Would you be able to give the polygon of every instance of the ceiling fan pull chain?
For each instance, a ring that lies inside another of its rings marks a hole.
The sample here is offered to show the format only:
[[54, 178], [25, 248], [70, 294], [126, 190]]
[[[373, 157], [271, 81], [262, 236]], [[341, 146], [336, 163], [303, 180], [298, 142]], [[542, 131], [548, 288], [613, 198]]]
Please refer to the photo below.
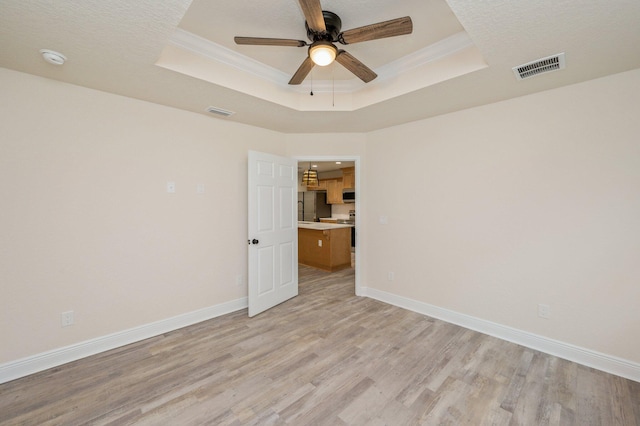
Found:
[[311, 85], [310, 96], [311, 96], [315, 95], [313, 93], [313, 71], [312, 69], [310, 77]]
[[332, 107], [335, 107], [335, 67], [336, 66], [332, 65]]

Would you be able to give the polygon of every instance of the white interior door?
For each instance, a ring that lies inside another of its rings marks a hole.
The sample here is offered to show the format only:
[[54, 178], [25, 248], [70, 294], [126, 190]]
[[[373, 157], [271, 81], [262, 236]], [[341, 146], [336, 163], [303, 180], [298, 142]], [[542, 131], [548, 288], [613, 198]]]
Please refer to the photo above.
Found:
[[253, 151], [249, 151], [248, 178], [248, 229], [249, 233], [248, 304], [249, 316], [254, 316], [298, 294], [298, 252], [297, 229], [297, 160]]

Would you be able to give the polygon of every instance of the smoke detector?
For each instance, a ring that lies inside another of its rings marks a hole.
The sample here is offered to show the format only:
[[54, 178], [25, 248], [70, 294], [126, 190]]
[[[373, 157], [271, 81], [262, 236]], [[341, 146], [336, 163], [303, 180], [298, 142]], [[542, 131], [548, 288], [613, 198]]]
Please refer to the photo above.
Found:
[[565, 68], [565, 56], [564, 52], [555, 55], [543, 58], [524, 64], [514, 67], [513, 71], [517, 79], [521, 80], [545, 73], [563, 69]]
[[47, 49], [43, 49], [39, 51], [42, 55], [45, 61], [55, 65], [63, 65], [64, 63], [67, 59], [64, 55], [58, 52]]

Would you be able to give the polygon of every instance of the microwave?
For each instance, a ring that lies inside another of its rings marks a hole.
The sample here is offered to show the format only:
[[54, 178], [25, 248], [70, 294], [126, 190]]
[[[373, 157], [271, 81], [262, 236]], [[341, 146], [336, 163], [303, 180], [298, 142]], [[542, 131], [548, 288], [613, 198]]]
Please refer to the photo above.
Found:
[[355, 191], [353, 190], [344, 190], [342, 196], [343, 194], [342, 198], [344, 203], [355, 203]]

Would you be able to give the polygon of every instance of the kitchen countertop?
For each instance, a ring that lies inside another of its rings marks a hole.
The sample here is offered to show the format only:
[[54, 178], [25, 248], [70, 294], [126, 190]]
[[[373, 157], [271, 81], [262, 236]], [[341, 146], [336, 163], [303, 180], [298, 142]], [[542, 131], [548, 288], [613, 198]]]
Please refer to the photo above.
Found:
[[316, 222], [298, 221], [298, 228], [310, 229], [315, 230], [327, 230], [343, 228], [350, 228], [355, 225], [349, 224], [342, 224], [328, 223]]

